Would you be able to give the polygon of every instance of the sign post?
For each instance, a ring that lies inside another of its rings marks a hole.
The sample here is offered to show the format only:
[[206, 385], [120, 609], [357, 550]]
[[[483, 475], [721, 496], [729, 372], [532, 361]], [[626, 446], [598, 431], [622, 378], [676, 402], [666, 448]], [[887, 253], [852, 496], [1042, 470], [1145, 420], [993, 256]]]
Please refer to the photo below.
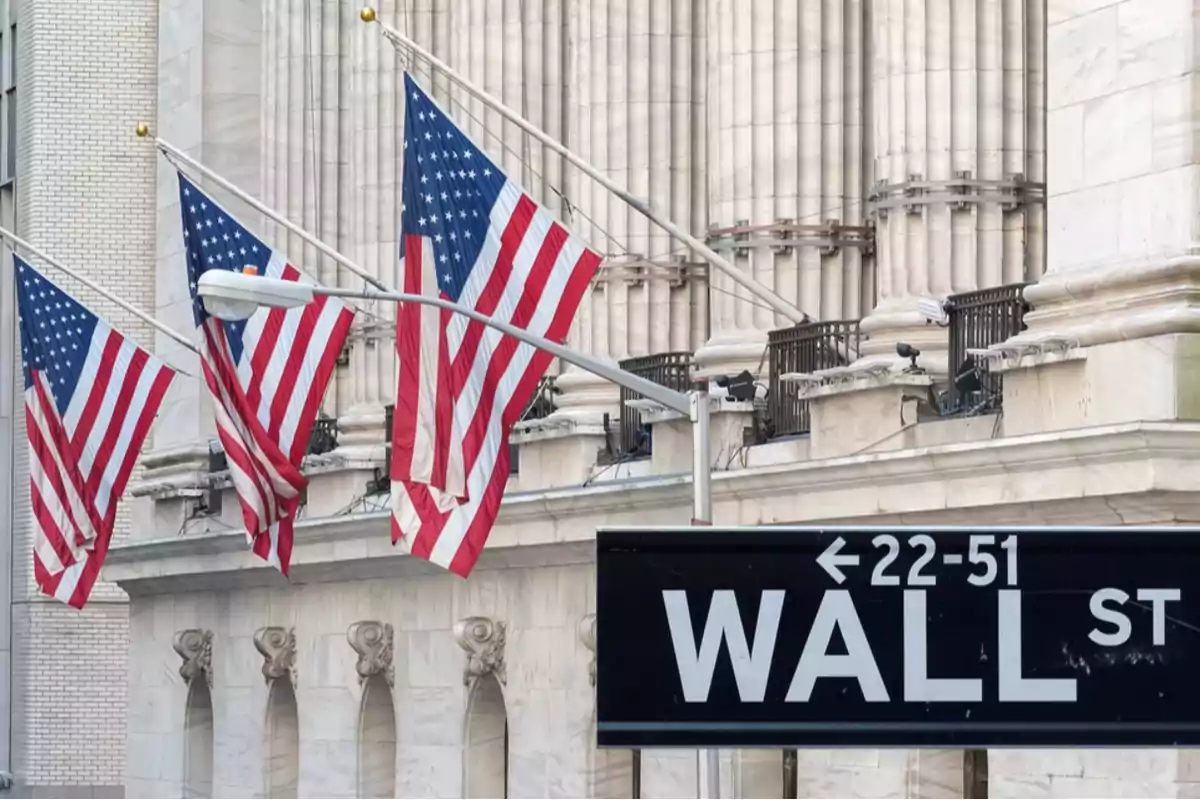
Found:
[[601, 747], [879, 747], [1198, 746], [1200, 737], [1200, 528], [976, 528], [792, 527], [690, 529], [602, 529], [597, 535], [597, 729]]

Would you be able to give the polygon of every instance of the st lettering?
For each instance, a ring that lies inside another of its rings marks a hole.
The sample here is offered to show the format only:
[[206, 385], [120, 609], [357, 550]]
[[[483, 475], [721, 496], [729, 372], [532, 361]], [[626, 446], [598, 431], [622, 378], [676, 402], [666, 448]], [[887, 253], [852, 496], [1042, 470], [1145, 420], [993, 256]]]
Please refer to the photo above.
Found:
[[[978, 703], [984, 701], [984, 682], [980, 675], [931, 675], [929, 667], [929, 623], [928, 592], [906, 588], [902, 593], [903, 664], [879, 664], [850, 590], [825, 590], [807, 631], [788, 628], [787, 606], [787, 593], [781, 590], [761, 591], [752, 635], [746, 630], [735, 592], [727, 590], [714, 591], [697, 638], [692, 621], [687, 591], [664, 590], [662, 596], [683, 697], [688, 704], [708, 701], [718, 659], [729, 658], [741, 703], [764, 703], [772, 670], [787, 669], [790, 673], [785, 702], [808, 703], [821, 679], [848, 679], [854, 681], [865, 703], [885, 703], [893, 701], [882, 675], [901, 669], [903, 703]], [[1076, 679], [1027, 678], [1022, 661], [1022, 614], [1020, 589], [996, 591], [997, 637], [994, 660], [987, 661], [996, 672], [999, 702], [1036, 703], [1072, 703], [1076, 701]], [[1100, 611], [1096, 618], [1118, 626], [1112, 637], [1121, 635], [1117, 595], [1093, 598], [1093, 612]], [[796, 664], [776, 664], [776, 648], [781, 637], [802, 636], [804, 643]], [[1175, 597], [1160, 593], [1142, 598], [1158, 607]], [[844, 642], [845, 653], [829, 652], [836, 635]], [[694, 593], [697, 602], [706, 593]]]
[[[1133, 621], [1124, 608], [1132, 598], [1129, 594], [1119, 588], [1104, 588], [1095, 592], [1090, 599], [1089, 607], [1092, 614], [1099, 624], [1087, 634], [1094, 643], [1103, 647], [1118, 647], [1127, 643], [1133, 632]], [[1167, 603], [1181, 601], [1181, 590], [1177, 588], [1163, 588], [1151, 589], [1136, 589], [1136, 606], [1142, 618], [1148, 604], [1151, 620], [1151, 639], [1153, 646], [1162, 646], [1166, 644]]]

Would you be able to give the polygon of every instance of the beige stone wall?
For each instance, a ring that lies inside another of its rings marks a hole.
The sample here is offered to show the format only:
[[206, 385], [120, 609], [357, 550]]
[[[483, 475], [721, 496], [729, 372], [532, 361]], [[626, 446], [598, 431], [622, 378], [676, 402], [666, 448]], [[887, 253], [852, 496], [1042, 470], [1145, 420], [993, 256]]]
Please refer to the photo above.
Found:
[[187, 686], [177, 671], [181, 661], [171, 646], [176, 631], [193, 628], [213, 631], [214, 787], [217, 796], [263, 796], [263, 735], [269, 691], [253, 635], [265, 625], [294, 629], [296, 644], [294, 681], [299, 724], [299, 796], [356, 797], [357, 736], [362, 689], [355, 667], [358, 656], [347, 642], [347, 628], [359, 620], [376, 620], [394, 626], [394, 701], [396, 734], [395, 796], [454, 797], [464, 792], [464, 746], [470, 687], [463, 684], [469, 656], [456, 640], [453, 626], [464, 617], [483, 616], [506, 624], [503, 693], [509, 727], [510, 755], [509, 796], [585, 796], [593, 694], [587, 677], [590, 654], [578, 639], [577, 627], [595, 602], [592, 569], [583, 565], [478, 571], [468, 582], [444, 574], [316, 583], [249, 590], [209, 591], [137, 599], [133, 608], [129, 683], [140, 700], [129, 707], [128, 796], [178, 796], [184, 779], [183, 746]]

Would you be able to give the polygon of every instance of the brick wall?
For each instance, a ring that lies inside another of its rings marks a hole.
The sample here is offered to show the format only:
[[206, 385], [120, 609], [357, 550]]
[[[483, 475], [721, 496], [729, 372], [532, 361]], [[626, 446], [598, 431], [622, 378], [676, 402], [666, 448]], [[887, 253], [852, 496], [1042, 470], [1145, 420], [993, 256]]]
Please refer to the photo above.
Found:
[[[157, 0], [86, 0], [64, 5], [29, 1], [21, 3], [18, 20], [18, 223], [22, 234], [62, 262], [79, 269], [139, 307], [154, 308], [155, 196], [156, 154], [152, 145], [132, 134], [137, 121], [154, 121], [157, 92]], [[14, 493], [14, 765], [20, 783], [36, 786], [118, 787], [124, 784], [124, 760], [128, 613], [125, 595], [115, 586], [99, 584], [83, 613], [41, 598], [33, 591], [26, 492]], [[137, 341], [150, 345], [154, 341], [147, 325], [81, 287], [64, 282], [75, 295]], [[128, 507], [118, 520], [117, 537], [129, 536]], [[16, 474], [15, 486], [25, 486], [25, 476]]]

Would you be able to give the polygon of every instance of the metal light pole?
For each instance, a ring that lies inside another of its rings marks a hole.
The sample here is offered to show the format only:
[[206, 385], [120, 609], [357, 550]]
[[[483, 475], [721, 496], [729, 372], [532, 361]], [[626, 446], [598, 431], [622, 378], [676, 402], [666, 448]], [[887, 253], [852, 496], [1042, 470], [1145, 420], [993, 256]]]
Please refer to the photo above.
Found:
[[[711, 468], [709, 436], [710, 409], [707, 381], [697, 381], [686, 395], [599, 360], [541, 336], [438, 297], [368, 289], [349, 289], [308, 284], [222, 270], [209, 270], [200, 276], [197, 290], [210, 314], [223, 319], [246, 319], [260, 307], [294, 308], [307, 305], [315, 295], [427, 305], [451, 311], [495, 329], [661, 405], [688, 417], [692, 424], [693, 438], [692, 481], [693, 494], [692, 521], [693, 525], [707, 525], [712, 523]], [[698, 750], [697, 767], [698, 796], [702, 798], [719, 797], [719, 749]]]

